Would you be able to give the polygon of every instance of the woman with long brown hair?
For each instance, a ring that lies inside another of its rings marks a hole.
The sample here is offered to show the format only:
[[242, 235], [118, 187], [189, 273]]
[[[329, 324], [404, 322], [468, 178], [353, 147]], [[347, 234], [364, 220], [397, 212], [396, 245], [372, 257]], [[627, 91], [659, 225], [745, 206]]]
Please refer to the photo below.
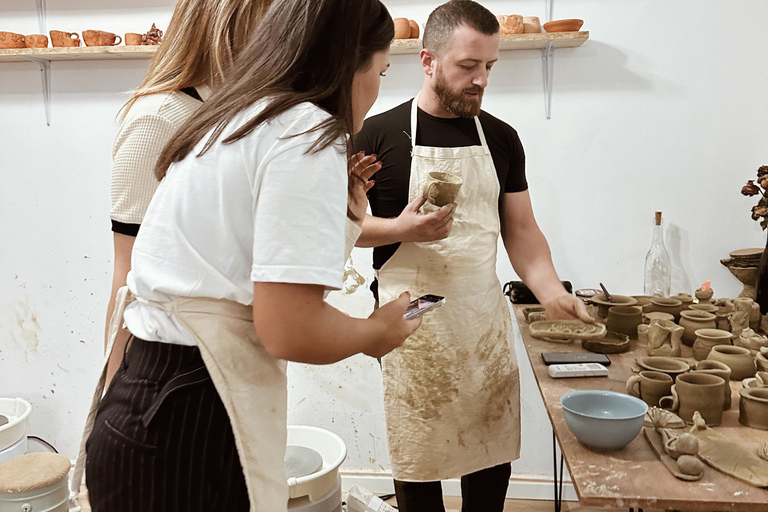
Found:
[[[159, 154], [180, 126], [195, 113], [210, 94], [210, 88], [218, 85], [232, 65], [233, 59], [246, 45], [249, 36], [273, 0], [178, 0], [164, 38], [142, 82], [121, 110], [121, 120], [113, 147], [113, 163], [111, 179], [111, 203], [110, 216], [113, 234], [114, 256], [113, 280], [107, 314], [106, 345], [109, 341], [109, 321], [115, 308], [117, 291], [126, 284], [126, 277], [130, 269], [132, 248], [148, 205], [159, 183], [153, 173]], [[121, 360], [129, 332], [118, 328], [109, 364], [107, 382], [111, 379]]]
[[[323, 301], [325, 290], [341, 287], [346, 242], [357, 237], [365, 210], [367, 181], [379, 165], [355, 166], [356, 180], [348, 177], [353, 139], [378, 94], [380, 77], [389, 65], [389, 46], [394, 34], [393, 21], [379, 0], [280, 0], [272, 5], [223, 82], [163, 151], [156, 168], [158, 176], [164, 176], [149, 208], [136, 241], [128, 285], [135, 299], [124, 312], [125, 323], [135, 338], [99, 408], [87, 447], [87, 481], [94, 511], [286, 511], [288, 492], [284, 469], [287, 403], [285, 360], [319, 364], [334, 362], [358, 353], [379, 357], [400, 346], [420, 322], [403, 318], [410, 298], [406, 292], [365, 319], [350, 318]], [[356, 220], [357, 233], [346, 234], [347, 218]]]

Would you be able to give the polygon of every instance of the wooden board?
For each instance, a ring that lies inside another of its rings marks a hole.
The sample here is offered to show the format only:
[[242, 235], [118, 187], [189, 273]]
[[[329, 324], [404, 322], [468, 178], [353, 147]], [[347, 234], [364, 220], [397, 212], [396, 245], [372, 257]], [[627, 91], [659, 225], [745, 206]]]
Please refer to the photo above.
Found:
[[[551, 379], [540, 353], [553, 351], [553, 345], [531, 337], [521, 309], [530, 305], [514, 305], [513, 309], [533, 371], [554, 431], [560, 445], [576, 491], [582, 506], [635, 508], [698, 511], [740, 511], [747, 512], [768, 511], [768, 490], [757, 488], [708, 467], [701, 481], [691, 482], [680, 481], [669, 473], [640, 434], [622, 450], [608, 453], [596, 453], [583, 446], [566, 425], [559, 399], [565, 393], [579, 389], [602, 389], [624, 392], [626, 380], [638, 369], [634, 362], [636, 358], [646, 355], [645, 347], [632, 339], [630, 351], [610, 356], [609, 377], [590, 378]], [[722, 425], [715, 428], [723, 435], [737, 441], [747, 449], [754, 449], [766, 440], [766, 432], [745, 427], [738, 422], [740, 382], [731, 382], [732, 406], [728, 411], [724, 411]], [[569, 345], [557, 345], [557, 352], [582, 352], [579, 342]], [[690, 358], [691, 348], [684, 346], [682, 356]]]

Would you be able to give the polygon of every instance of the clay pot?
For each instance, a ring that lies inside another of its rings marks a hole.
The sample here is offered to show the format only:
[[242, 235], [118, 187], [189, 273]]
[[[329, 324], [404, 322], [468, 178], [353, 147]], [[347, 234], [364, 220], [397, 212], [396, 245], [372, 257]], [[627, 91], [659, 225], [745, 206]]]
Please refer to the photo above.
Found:
[[724, 387], [724, 404], [723, 406], [724, 410], [728, 410], [732, 404], [730, 383], [731, 371], [730, 367], [721, 362], [713, 360], [705, 360], [699, 362], [696, 366], [696, 372], [709, 373], [719, 376], [724, 379], [726, 383]]
[[25, 35], [4, 31], [0, 31], [0, 49], [5, 49], [26, 48]]
[[26, 36], [25, 35], [25, 40], [27, 48], [48, 48], [48, 37], [44, 35], [40, 34], [31, 34]]
[[636, 306], [641, 307], [647, 305], [645, 304], [649, 304], [653, 297], [652, 296], [642, 295], [634, 295], [630, 297], [635, 298], [636, 302]]
[[674, 316], [676, 321], [680, 319], [680, 313], [682, 309], [682, 302], [678, 299], [674, 298], [654, 297], [651, 301], [649, 309], [650, 310], [645, 312], [663, 312], [671, 314]]
[[682, 302], [683, 310], [688, 309], [693, 303], [693, 296], [689, 294], [685, 293], [679, 293], [673, 297], [681, 301]]
[[702, 304], [690, 304], [688, 307], [689, 310], [694, 310], [707, 311], [705, 312], [716, 314], [720, 309], [719, 307], [713, 304], [709, 303]]
[[700, 329], [695, 332], [696, 338], [693, 345], [692, 350], [694, 358], [699, 361], [706, 359], [712, 348], [717, 345], [731, 345], [732, 334], [730, 332], [718, 329]]
[[637, 326], [642, 323], [642, 312], [633, 306], [614, 306], [609, 308], [606, 323], [608, 331], [618, 332], [634, 338], [637, 336]]
[[655, 321], [667, 320], [668, 321], [674, 321], [674, 315], [668, 313], [658, 312], [651, 312], [644, 315], [647, 322], [648, 323]]
[[523, 33], [524, 28], [523, 15], [502, 15], [497, 17], [500, 27], [500, 34], [505, 35], [519, 34]]
[[125, 44], [130, 46], [141, 45], [142, 43], [142, 34], [134, 33], [126, 33], [124, 37]]
[[51, 42], [53, 47], [80, 47], [80, 39], [78, 33], [71, 33], [63, 31], [54, 30], [50, 30], [49, 33], [51, 37]]
[[394, 39], [406, 39], [410, 38], [411, 29], [409, 20], [406, 18], [396, 18], [392, 21], [394, 21], [395, 34]]
[[431, 203], [439, 207], [455, 202], [463, 182], [461, 178], [453, 174], [439, 171], [433, 171], [428, 173], [428, 177], [423, 189], [423, 196]]
[[699, 329], [716, 329], [716, 315], [703, 311], [689, 310], [681, 312], [680, 326], [684, 327], [684, 332], [682, 338], [682, 342], [688, 346], [692, 346], [696, 338], [695, 331]]
[[594, 296], [590, 299], [592, 303], [598, 305], [598, 316], [605, 318], [607, 317], [609, 308], [616, 306], [633, 306], [638, 302], [634, 298], [627, 296], [611, 294], [614, 302], [609, 302], [604, 294], [600, 294]]
[[539, 17], [535, 16], [523, 16], [523, 33], [542, 33], [542, 28]]
[[85, 30], [82, 34], [84, 42], [88, 46], [113, 46], [122, 43], [122, 37], [113, 33], [99, 30]]
[[[673, 378], [663, 372], [650, 371], [641, 371], [639, 374], [631, 376], [626, 383], [626, 393], [642, 399], [650, 407], [654, 406], [658, 407], [659, 401], [662, 397], [670, 395], [673, 382]], [[634, 389], [637, 385], [638, 390]]]
[[414, 20], [409, 20], [410, 29], [410, 33], [409, 37], [412, 39], [418, 39], [420, 35], [420, 28], [416, 21]]
[[687, 423], [692, 423], [693, 413], [698, 411], [708, 426], [718, 426], [722, 420], [724, 393], [723, 388], [726, 384], [723, 379], [715, 375], [693, 371], [677, 377], [671, 389], [672, 396], [661, 397], [660, 404], [662, 408], [676, 412], [679, 417]]
[[651, 356], [643, 357], [637, 360], [638, 365], [645, 370], [657, 371], [669, 375], [674, 379], [678, 376], [690, 370], [690, 366], [684, 361], [673, 357]]
[[556, 32], [567, 32], [578, 31], [584, 23], [582, 19], [564, 19], [562, 20], [555, 20], [548, 22], [543, 25], [544, 30], [549, 33]]
[[713, 296], [713, 291], [711, 288], [707, 290], [702, 290], [700, 289], [695, 291], [695, 297], [699, 300], [699, 304], [706, 303], [710, 302]]
[[739, 408], [740, 412], [739, 421], [744, 425], [753, 428], [763, 430], [768, 430], [768, 388], [763, 387], [757, 388], [743, 388], [739, 391], [740, 399]]
[[707, 358], [709, 360], [719, 361], [731, 368], [731, 378], [735, 380], [740, 380], [754, 376], [757, 370], [754, 357], [747, 348], [725, 345], [715, 345], [711, 350]]

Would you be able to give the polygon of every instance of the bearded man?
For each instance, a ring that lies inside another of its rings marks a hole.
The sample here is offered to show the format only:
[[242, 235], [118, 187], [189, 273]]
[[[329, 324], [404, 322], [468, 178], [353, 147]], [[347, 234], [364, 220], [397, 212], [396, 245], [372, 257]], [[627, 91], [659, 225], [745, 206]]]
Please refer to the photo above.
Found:
[[[388, 445], [400, 512], [444, 512], [440, 480], [461, 477], [463, 512], [502, 512], [513, 460], [520, 456], [520, 403], [518, 367], [514, 351], [510, 312], [496, 274], [497, 241], [500, 233], [513, 268], [545, 307], [547, 317], [591, 320], [582, 303], [564, 289], [554, 269], [548, 244], [535, 221], [527, 188], [524, 149], [514, 128], [480, 109], [490, 71], [498, 59], [499, 25], [494, 14], [472, 0], [453, 0], [434, 9], [426, 23], [420, 57], [425, 76], [422, 89], [415, 99], [367, 120], [357, 139], [358, 149], [378, 155], [382, 166], [368, 195], [372, 215], [365, 218], [358, 246], [373, 247], [377, 279], [372, 288], [380, 304], [388, 303], [406, 288], [413, 297], [431, 293], [446, 297], [446, 305], [424, 315], [420, 329], [382, 361]], [[464, 180], [455, 203], [438, 208], [425, 202], [421, 192], [431, 171], [449, 172]]]

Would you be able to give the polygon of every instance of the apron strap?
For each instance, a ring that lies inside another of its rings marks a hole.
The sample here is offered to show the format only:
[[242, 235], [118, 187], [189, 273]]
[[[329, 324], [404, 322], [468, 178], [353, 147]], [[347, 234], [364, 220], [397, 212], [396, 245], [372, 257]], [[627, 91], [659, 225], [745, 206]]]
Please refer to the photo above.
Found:
[[[411, 116], [410, 115], [411, 123], [411, 156], [413, 156], [413, 150], [416, 145], [417, 117], [419, 94], [417, 94], [412, 101]], [[478, 116], [474, 116], [474, 119], [481, 145], [483, 148], [486, 154], [490, 154], [490, 152], [482, 126]]]

